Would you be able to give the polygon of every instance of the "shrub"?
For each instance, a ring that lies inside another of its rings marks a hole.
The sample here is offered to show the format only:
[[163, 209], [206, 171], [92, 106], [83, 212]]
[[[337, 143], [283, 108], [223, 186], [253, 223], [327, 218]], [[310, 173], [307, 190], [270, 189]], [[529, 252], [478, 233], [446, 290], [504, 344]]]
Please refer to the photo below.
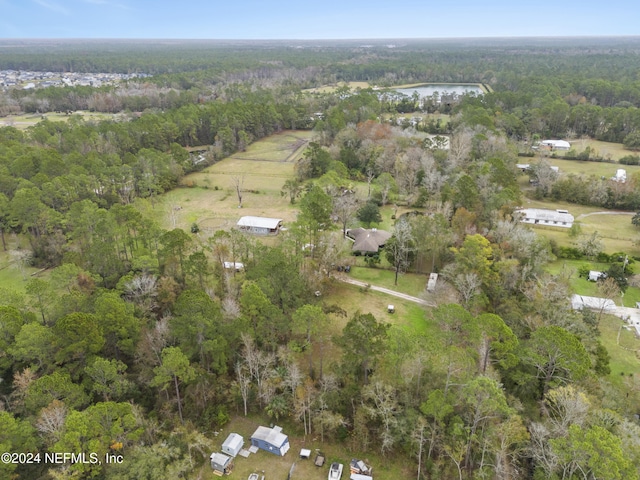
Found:
[[559, 258], [580, 260], [584, 257], [583, 253], [577, 248], [573, 247], [558, 247], [556, 256]]

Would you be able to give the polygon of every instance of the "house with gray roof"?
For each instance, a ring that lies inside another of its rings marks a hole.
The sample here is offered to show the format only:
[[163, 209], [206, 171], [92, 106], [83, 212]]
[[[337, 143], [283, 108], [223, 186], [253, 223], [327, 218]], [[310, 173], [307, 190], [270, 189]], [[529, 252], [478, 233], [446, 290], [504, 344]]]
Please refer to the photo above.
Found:
[[346, 234], [347, 238], [353, 240], [352, 253], [364, 255], [377, 253], [386, 243], [392, 235], [392, 234], [386, 231], [373, 228], [371, 229], [358, 228], [354, 229], [347, 229]]

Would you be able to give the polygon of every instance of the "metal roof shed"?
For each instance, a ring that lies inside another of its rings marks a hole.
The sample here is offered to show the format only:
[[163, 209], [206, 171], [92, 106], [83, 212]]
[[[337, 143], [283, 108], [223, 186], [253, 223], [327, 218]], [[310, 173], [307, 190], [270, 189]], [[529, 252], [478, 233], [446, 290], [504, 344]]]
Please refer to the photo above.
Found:
[[211, 466], [214, 471], [225, 473], [229, 473], [232, 468], [233, 459], [226, 455], [219, 453], [212, 453], [210, 456]]
[[282, 224], [282, 219], [251, 216], [243, 216], [237, 223], [237, 225], [241, 230], [260, 235], [277, 234]]
[[236, 433], [231, 433], [226, 439], [222, 445], [222, 452], [233, 457], [236, 457], [243, 446], [244, 440], [242, 436]]

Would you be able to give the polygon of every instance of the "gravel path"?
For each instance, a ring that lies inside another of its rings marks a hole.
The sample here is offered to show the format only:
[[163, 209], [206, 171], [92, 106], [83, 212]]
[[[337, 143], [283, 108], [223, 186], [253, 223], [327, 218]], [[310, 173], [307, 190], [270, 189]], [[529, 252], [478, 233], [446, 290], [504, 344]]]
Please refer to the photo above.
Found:
[[[369, 287], [370, 291], [371, 290], [380, 292], [429, 307], [436, 307], [436, 304], [432, 302], [429, 302], [420, 298], [412, 296], [399, 292], [382, 287], [371, 285]], [[347, 283], [361, 287], [366, 287], [367, 283], [360, 281], [347, 277], [334, 275], [333, 278], [342, 282]]]
[[594, 215], [621, 215], [619, 214], [626, 215], [635, 215], [635, 213], [633, 212], [621, 211], [602, 211], [598, 212], [593, 212], [579, 215], [576, 220], [579, 220], [586, 217]]

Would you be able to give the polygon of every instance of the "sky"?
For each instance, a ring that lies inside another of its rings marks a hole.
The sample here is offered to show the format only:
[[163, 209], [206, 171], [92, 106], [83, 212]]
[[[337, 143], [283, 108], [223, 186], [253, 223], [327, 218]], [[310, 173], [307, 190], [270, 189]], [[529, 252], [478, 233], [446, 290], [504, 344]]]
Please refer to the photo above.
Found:
[[613, 36], [640, 35], [640, 2], [636, 0], [538, 0], [384, 0], [172, 0], [0, 0], [0, 38], [119, 38], [242, 39], [366, 39], [570, 36]]

